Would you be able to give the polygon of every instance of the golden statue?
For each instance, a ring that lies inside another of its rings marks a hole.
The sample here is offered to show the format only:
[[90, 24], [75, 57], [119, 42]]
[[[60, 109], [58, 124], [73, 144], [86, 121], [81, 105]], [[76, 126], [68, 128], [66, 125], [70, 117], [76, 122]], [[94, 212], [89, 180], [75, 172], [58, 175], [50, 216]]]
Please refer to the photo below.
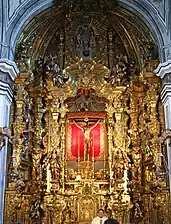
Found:
[[49, 159], [50, 167], [52, 181], [59, 182], [60, 178], [60, 156], [57, 150], [55, 149], [54, 149], [51, 154]]

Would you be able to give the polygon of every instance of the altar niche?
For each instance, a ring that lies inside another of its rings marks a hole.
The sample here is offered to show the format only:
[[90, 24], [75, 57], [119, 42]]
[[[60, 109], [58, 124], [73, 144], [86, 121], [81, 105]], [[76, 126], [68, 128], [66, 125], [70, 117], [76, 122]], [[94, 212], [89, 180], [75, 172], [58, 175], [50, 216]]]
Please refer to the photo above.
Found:
[[108, 171], [107, 162], [108, 155], [107, 150], [107, 142], [106, 119], [106, 112], [78, 112], [76, 113], [68, 113], [66, 121], [66, 153], [67, 169], [66, 167], [67, 173], [67, 180], [71, 180], [73, 181], [78, 180], [78, 178], [82, 179], [86, 179], [105, 180], [107, 177], [107, 169]]

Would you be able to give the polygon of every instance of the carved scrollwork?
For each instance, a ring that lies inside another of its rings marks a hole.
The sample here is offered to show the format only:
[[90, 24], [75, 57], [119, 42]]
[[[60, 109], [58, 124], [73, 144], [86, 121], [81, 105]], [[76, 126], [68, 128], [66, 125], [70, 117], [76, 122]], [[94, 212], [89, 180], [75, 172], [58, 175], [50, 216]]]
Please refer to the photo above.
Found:
[[70, 112], [83, 111], [104, 111], [108, 100], [103, 97], [98, 97], [96, 94], [94, 89], [79, 88], [77, 92], [77, 96], [73, 98], [69, 98], [65, 100], [65, 102], [68, 106], [68, 108]]

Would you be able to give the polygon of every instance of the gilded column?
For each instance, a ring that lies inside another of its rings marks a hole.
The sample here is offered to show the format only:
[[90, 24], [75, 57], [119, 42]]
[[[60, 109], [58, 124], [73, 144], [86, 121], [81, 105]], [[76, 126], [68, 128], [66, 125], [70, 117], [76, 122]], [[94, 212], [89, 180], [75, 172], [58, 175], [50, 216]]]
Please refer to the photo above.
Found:
[[131, 150], [132, 162], [133, 160], [132, 169], [132, 186], [134, 190], [135, 191], [139, 192], [141, 184], [142, 184], [142, 155], [141, 138], [141, 134], [144, 128], [142, 124], [143, 123], [143, 119], [144, 95], [145, 87], [143, 81], [139, 78], [134, 80], [131, 84], [130, 93], [130, 110], [129, 112], [131, 121], [130, 124], [130, 128], [131, 146], [132, 144]]
[[59, 145], [61, 140], [60, 131], [59, 132], [60, 125], [59, 121], [60, 117], [59, 108], [60, 103], [58, 99], [55, 101], [54, 99], [51, 104], [51, 109], [50, 128], [49, 132], [50, 138], [50, 147], [48, 152], [48, 156], [49, 160], [48, 161], [50, 165], [49, 169], [50, 169], [51, 174], [52, 190], [59, 191], [60, 184], [61, 168], [61, 160], [60, 147]]
[[43, 131], [42, 122], [43, 110], [42, 97], [39, 93], [35, 91], [35, 96], [33, 101], [35, 106], [34, 113], [34, 125], [33, 129], [34, 133], [34, 138], [33, 143], [34, 141], [34, 146], [32, 154], [33, 164], [33, 179], [36, 180], [40, 180], [41, 178], [41, 172], [40, 161], [43, 149], [42, 148], [42, 142], [43, 138], [42, 135]]
[[64, 191], [65, 175], [65, 162], [66, 164], [65, 157], [65, 128], [66, 122], [65, 124], [66, 120], [65, 118], [67, 111], [68, 113], [68, 108], [67, 110], [66, 106], [64, 102], [64, 100], [62, 97], [61, 102], [60, 112], [61, 116], [61, 130], [60, 134], [61, 132], [60, 138], [61, 136], [61, 147], [62, 163], [61, 167], [62, 171], [62, 177], [61, 175], [62, 181], [62, 190]]
[[25, 129], [24, 116], [24, 96], [25, 92], [23, 83], [25, 82], [27, 75], [23, 73], [22, 73], [16, 78], [14, 88], [15, 86], [15, 102], [16, 106], [14, 112], [14, 117], [13, 127], [15, 139], [13, 147], [13, 162], [14, 174], [16, 174], [20, 175], [20, 169], [19, 169], [21, 161], [21, 155], [23, 148], [23, 144], [22, 135]]
[[157, 164], [158, 158], [158, 157], [160, 154], [159, 138], [160, 132], [160, 126], [158, 110], [159, 94], [160, 82], [159, 84], [158, 80], [153, 80], [155, 81], [148, 84], [149, 88], [148, 93], [147, 91], [148, 105], [148, 112], [150, 121], [148, 123], [148, 129], [152, 137], [151, 140], [151, 147], [153, 152], [154, 158], [154, 163]]
[[127, 154], [126, 141], [128, 136], [127, 135], [125, 127], [126, 126], [125, 122], [125, 118], [126, 116], [125, 112], [127, 109], [125, 106], [125, 102], [127, 99], [127, 97], [125, 97], [126, 93], [126, 87], [118, 87], [118, 89], [116, 89], [116, 96], [114, 103], [115, 111], [114, 116], [115, 120], [114, 131], [114, 137], [113, 158], [113, 162], [112, 160], [113, 168], [113, 177], [115, 181], [115, 186], [117, 191], [121, 190], [122, 192], [127, 193], [127, 177], [129, 158], [128, 160]]
[[110, 191], [111, 193], [114, 189], [113, 188], [113, 184], [112, 179], [113, 179], [112, 162], [112, 158], [114, 142], [113, 129], [114, 131], [114, 122], [113, 117], [115, 109], [113, 105], [113, 96], [109, 96], [108, 98], [109, 102], [106, 109], [108, 117], [108, 130], [107, 134], [108, 138], [108, 154], [109, 152], [108, 157], [109, 170], [110, 174], [109, 172], [110, 182]]

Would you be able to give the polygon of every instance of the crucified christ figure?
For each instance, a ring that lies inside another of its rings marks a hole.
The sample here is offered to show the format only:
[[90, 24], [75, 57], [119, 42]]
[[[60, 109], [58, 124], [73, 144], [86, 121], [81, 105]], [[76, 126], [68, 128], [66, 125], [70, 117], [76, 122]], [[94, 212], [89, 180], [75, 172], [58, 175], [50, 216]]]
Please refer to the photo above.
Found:
[[84, 159], [86, 162], [89, 158], [90, 142], [90, 134], [91, 130], [95, 128], [98, 124], [100, 121], [99, 119], [93, 126], [89, 127], [89, 119], [87, 118], [83, 120], [85, 121], [83, 125], [83, 126], [78, 125], [74, 120], [74, 124], [80, 129], [81, 129], [84, 134], [84, 156], [85, 154]]

